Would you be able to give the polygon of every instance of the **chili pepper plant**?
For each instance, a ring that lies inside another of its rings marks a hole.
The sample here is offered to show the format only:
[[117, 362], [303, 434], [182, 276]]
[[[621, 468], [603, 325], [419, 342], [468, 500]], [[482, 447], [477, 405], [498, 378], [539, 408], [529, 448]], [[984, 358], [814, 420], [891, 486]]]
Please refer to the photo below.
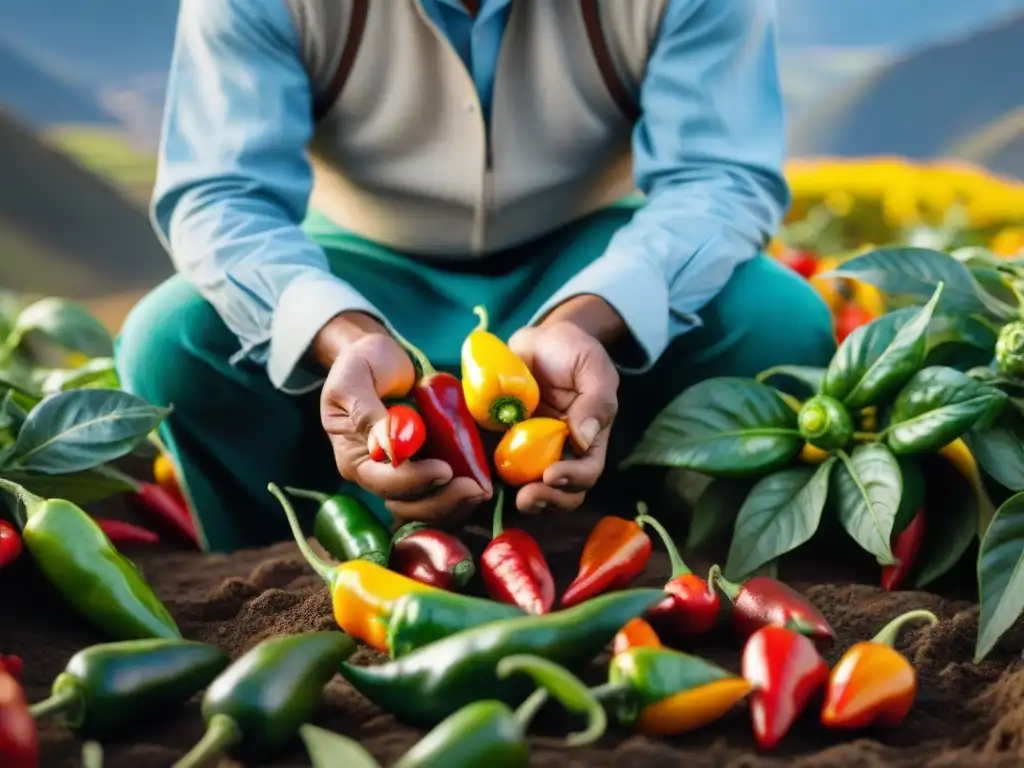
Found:
[[[849, 538], [884, 567], [886, 584], [907, 582], [918, 588], [933, 582], [959, 562], [983, 523], [976, 498], [965, 480], [950, 494], [948, 476], [942, 480], [943, 493], [929, 506], [927, 469], [967, 432], [982, 433], [998, 420], [1009, 400], [1006, 392], [951, 365], [934, 364], [928, 357], [948, 338], [949, 318], [939, 314], [940, 302], [960, 299], [956, 282], [950, 290], [940, 278], [924, 305], [898, 308], [851, 332], [825, 369], [787, 366], [767, 370], [754, 379], [727, 377], [711, 379], [687, 389], [658, 416], [623, 466], [654, 465], [690, 469], [713, 478], [696, 505], [693, 527], [702, 540], [688, 542], [700, 546], [722, 529], [733, 528], [725, 572], [732, 581], [744, 578], [812, 540], [835, 520]], [[935, 521], [923, 526], [918, 515], [921, 510]], [[789, 385], [788, 392], [772, 385], [776, 382]]]
[[[1002, 391], [1007, 403], [995, 419], [979, 421], [963, 437], [992, 491], [1004, 498], [1001, 507], [984, 509], [978, 527], [980, 543], [977, 571], [981, 612], [975, 657], [982, 660], [1024, 611], [1024, 481], [1024, 257], [1002, 258], [982, 248], [966, 248], [947, 253], [923, 248], [875, 250], [844, 263], [836, 273], [876, 286], [892, 301], [908, 305], [920, 304], [930, 289], [942, 281], [944, 289], [933, 357], [945, 359], [945, 364], [966, 372], [970, 379]], [[986, 487], [977, 487], [979, 498], [987, 503]]]

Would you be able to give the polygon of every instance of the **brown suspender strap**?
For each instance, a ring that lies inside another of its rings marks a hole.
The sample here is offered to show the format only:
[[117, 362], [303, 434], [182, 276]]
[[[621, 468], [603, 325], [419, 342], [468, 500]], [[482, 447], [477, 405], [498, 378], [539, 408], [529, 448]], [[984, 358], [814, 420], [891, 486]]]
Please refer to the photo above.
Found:
[[351, 14], [345, 43], [334, 74], [326, 91], [317, 97], [314, 104], [314, 119], [318, 121], [322, 120], [335, 104], [343, 89], [353, 68], [361, 44], [365, 29], [368, 10], [368, 0], [352, 0]]
[[611, 97], [624, 117], [632, 123], [636, 121], [640, 113], [638, 105], [628, 92], [615, 67], [602, 26], [598, 4], [598, 0], [580, 0], [580, 6], [588, 40], [603, 81]]

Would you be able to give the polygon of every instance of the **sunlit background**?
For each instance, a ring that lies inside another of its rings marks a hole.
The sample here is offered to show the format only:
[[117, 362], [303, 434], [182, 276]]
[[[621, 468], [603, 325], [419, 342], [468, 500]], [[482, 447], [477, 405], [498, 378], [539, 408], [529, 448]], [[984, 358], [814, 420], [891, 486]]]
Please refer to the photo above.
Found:
[[[1024, 179], [1024, 0], [779, 0], [781, 65], [790, 118], [790, 144], [792, 157], [907, 158], [913, 165], [892, 160], [841, 164], [795, 164], [790, 172], [797, 198], [781, 243], [832, 253], [886, 240], [914, 240], [949, 245], [978, 243], [1010, 250], [1024, 243], [1024, 193], [1013, 179]], [[139, 294], [169, 273], [170, 264], [151, 232], [145, 215], [177, 5], [176, 0], [0, 0], [0, 286], [11, 290], [65, 295], [83, 300], [113, 327]], [[984, 170], [949, 165], [952, 159]], [[921, 171], [920, 164], [937, 162], [941, 165]]]

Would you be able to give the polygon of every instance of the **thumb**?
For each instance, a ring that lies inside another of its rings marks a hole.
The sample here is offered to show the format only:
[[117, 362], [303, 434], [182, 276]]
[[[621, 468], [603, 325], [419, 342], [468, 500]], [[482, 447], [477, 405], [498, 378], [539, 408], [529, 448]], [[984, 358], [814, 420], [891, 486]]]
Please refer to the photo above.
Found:
[[333, 400], [342, 412], [351, 421], [353, 428], [364, 437], [368, 437], [374, 425], [387, 417], [387, 410], [377, 390], [372, 369], [367, 361], [358, 359], [336, 364], [329, 378], [328, 385], [325, 389], [325, 397], [329, 400]]
[[606, 366], [590, 360], [584, 360], [578, 370], [576, 376], [577, 395], [567, 410], [567, 420], [575, 443], [583, 451], [588, 450], [598, 434], [610, 428], [616, 416], [618, 407], [617, 393], [618, 385], [618, 375], [613, 365], [608, 361]]

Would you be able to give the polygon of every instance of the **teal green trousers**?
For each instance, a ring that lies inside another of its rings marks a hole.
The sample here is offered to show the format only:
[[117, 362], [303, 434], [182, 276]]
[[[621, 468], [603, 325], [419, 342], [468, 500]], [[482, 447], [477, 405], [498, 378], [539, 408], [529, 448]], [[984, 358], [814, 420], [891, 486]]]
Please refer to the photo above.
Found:
[[[283, 540], [290, 536], [282, 511], [266, 489], [268, 482], [333, 492], [343, 487], [319, 419], [319, 391], [292, 397], [273, 388], [262, 369], [229, 364], [240, 344], [209, 305], [183, 277], [173, 277], [146, 296], [128, 316], [117, 345], [117, 367], [125, 388], [155, 404], [174, 407], [160, 434], [183, 476], [206, 548], [221, 552]], [[325, 249], [332, 271], [352, 285], [387, 316], [397, 330], [419, 346], [438, 367], [457, 371], [461, 341], [476, 322], [471, 308], [481, 303], [489, 309], [492, 330], [507, 340], [563, 284], [602, 253], [615, 232], [629, 221], [636, 204], [622, 204], [592, 215], [480, 265], [440, 265], [398, 253], [335, 228], [319, 216], [311, 216], [304, 228]], [[762, 254], [738, 268], [722, 292], [699, 312], [703, 325], [676, 339], [650, 372], [624, 376], [619, 391], [620, 412], [612, 434], [608, 473], [628, 452], [650, 422], [669, 401], [695, 382], [717, 376], [750, 376], [775, 364], [825, 365], [836, 347], [828, 308], [806, 281]], [[379, 502], [367, 499], [379, 514], [388, 515]]]

